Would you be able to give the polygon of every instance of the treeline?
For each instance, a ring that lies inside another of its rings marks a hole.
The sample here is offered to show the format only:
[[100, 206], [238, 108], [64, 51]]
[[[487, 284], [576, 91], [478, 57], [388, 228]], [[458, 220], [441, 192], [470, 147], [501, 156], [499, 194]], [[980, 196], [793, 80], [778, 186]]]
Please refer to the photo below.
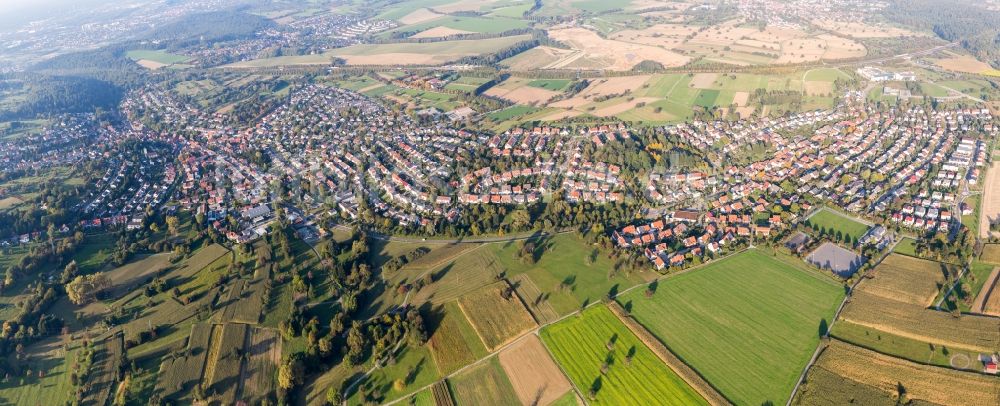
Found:
[[12, 98], [8, 108], [0, 109], [0, 120], [12, 120], [69, 113], [80, 113], [93, 112], [98, 109], [110, 110], [116, 107], [123, 95], [123, 89], [109, 82], [93, 78], [68, 76], [57, 76], [42, 74], [21, 73], [16, 75], [20, 79], [13, 79], [8, 75], [0, 80], [17, 82], [17, 93], [20, 97]]
[[528, 28], [519, 28], [496, 33], [471, 33], [455, 34], [439, 37], [413, 38], [413, 36], [424, 30], [405, 31], [401, 31], [390, 34], [389, 38], [373, 38], [370, 42], [374, 44], [405, 43], [430, 43], [461, 40], [481, 40], [528, 34], [535, 32], [535, 30]]
[[930, 30], [946, 41], [957, 41], [965, 49], [994, 66], [1000, 66], [1000, 12], [989, 8], [986, 3], [967, 0], [897, 0], [885, 10], [885, 15], [889, 20], [904, 25]]
[[191, 14], [177, 20], [152, 29], [141, 35], [141, 38], [152, 41], [166, 42], [166, 49], [174, 50], [198, 44], [211, 44], [223, 41], [228, 41], [250, 37], [261, 30], [276, 27], [275, 23], [268, 18], [239, 11], [216, 11], [210, 12]]

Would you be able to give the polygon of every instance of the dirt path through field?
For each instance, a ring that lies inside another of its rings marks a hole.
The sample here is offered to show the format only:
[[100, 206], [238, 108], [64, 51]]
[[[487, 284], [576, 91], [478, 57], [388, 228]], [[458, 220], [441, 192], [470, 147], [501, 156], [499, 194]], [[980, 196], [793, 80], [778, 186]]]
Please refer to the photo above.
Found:
[[986, 314], [996, 316], [1000, 316], [1000, 292], [997, 291], [997, 283], [1000, 276], [1000, 267], [995, 267], [986, 281], [970, 309], [976, 313]]

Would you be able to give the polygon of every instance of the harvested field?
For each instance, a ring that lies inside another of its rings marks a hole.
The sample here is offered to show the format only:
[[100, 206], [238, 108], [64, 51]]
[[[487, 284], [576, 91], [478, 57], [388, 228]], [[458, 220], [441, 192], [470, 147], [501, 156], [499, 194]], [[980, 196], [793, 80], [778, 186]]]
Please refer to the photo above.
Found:
[[658, 284], [650, 298], [641, 288], [620, 296], [616, 300], [631, 311], [632, 316], [728, 399], [737, 404], [760, 404], [767, 401], [782, 403], [790, 397], [798, 377], [819, 343], [818, 331], [830, 322], [844, 295], [843, 286], [792, 259], [787, 262], [755, 248], [711, 263], [704, 267], [672, 277]]
[[944, 282], [946, 273], [944, 264], [938, 262], [920, 259], [903, 255], [892, 254], [880, 263], [873, 272], [873, 278], [865, 280], [859, 285], [858, 289], [888, 299], [926, 307], [930, 305], [938, 292], [938, 285]]
[[929, 345], [929, 343], [900, 336], [887, 332], [855, 324], [847, 320], [842, 319], [835, 323], [830, 333], [831, 336], [841, 341], [887, 355], [927, 365], [934, 365], [947, 368], [963, 368], [971, 370], [980, 370], [984, 367], [981, 362], [971, 362], [966, 366], [956, 367], [952, 361], [955, 357], [964, 357], [970, 360], [974, 359], [978, 356], [978, 352], [965, 350], [959, 348], [940, 345]]
[[453, 377], [448, 379], [448, 385], [455, 400], [455, 404], [459, 406], [476, 406], [483, 405], [512, 406], [521, 405], [511, 383], [501, 368], [496, 357], [493, 357], [468, 369]]
[[502, 292], [510, 287], [504, 281], [483, 288], [460, 298], [458, 303], [461, 308], [489, 351], [494, 350], [507, 343], [536, 326], [535, 322], [518, 297], [513, 294], [507, 299], [502, 298]]
[[706, 89], [714, 87], [715, 81], [719, 74], [713, 73], [698, 73], [693, 76], [691, 81], [691, 85], [695, 88], [702, 89]]
[[896, 403], [894, 396], [869, 385], [848, 379], [829, 371], [815, 364], [809, 371], [796, 396], [792, 402], [793, 405], [812, 406], [823, 405], [834, 406], [850, 404], [869, 405], [892, 405]]
[[526, 406], [535, 405], [548, 405], [572, 389], [570, 383], [552, 359], [550, 355], [536, 335], [528, 335], [498, 355], [499, 362], [509, 379], [522, 405]]
[[426, 8], [420, 8], [396, 20], [405, 25], [409, 25], [421, 23], [435, 19], [442, 16], [442, 14], [434, 12]]
[[560, 94], [560, 92], [524, 85], [511, 89], [500, 86], [496, 86], [489, 89], [484, 93], [487, 95], [497, 97], [520, 104], [532, 104], [543, 103]]
[[857, 324], [915, 340], [974, 351], [994, 352], [1000, 349], [1000, 337], [997, 333], [1000, 328], [1000, 319], [973, 315], [964, 315], [958, 318], [954, 317], [949, 313], [928, 309], [922, 306], [898, 301], [868, 293], [862, 289], [856, 289], [841, 315], [843, 319]]
[[[586, 309], [580, 315], [569, 317], [542, 330], [541, 338], [577, 388], [585, 392], [594, 391], [594, 404], [633, 405], [670, 404], [684, 405], [709, 404], [698, 393], [659, 359], [604, 306], [598, 305]], [[601, 371], [605, 365], [606, 372]]]
[[712, 405], [727, 405], [732, 404], [697, 373], [674, 354], [658, 339], [624, 311], [622, 307], [616, 302], [612, 301], [608, 304], [609, 308], [621, 322], [655, 354], [686, 382]]
[[557, 320], [558, 314], [546, 300], [544, 294], [531, 279], [530, 275], [524, 274], [518, 274], [511, 278], [512, 282], [517, 294], [527, 306], [537, 323], [542, 324]]
[[540, 118], [540, 120], [545, 121], [556, 121], [564, 119], [569, 118], [575, 117], [584, 114], [578, 111], [572, 110], [563, 110], [565, 111], [560, 111]]
[[[637, 64], [645, 60], [655, 61], [667, 67], [675, 67], [684, 65], [690, 61], [689, 57], [658, 47], [605, 39], [590, 30], [576, 27], [549, 31], [550, 37], [563, 42], [578, 50], [588, 59], [599, 61], [603, 69], [623, 71], [631, 69]], [[572, 55], [549, 65], [548, 68], [573, 68], [575, 60]]]
[[136, 63], [143, 67], [152, 70], [156, 70], [169, 65], [163, 63], [150, 60], [146, 59], [141, 59], [136, 61]]
[[[993, 71], [991, 66], [969, 55], [965, 55], [951, 54], [951, 57], [933, 60], [934, 63], [943, 69], [955, 72], [969, 73], [978, 74]], [[991, 183], [987, 180], [986, 187], [993, 188]], [[997, 213], [997, 211], [992, 211], [992, 213]]]
[[215, 319], [217, 322], [237, 322], [251, 324], [258, 324], [264, 305], [264, 299], [263, 295], [264, 287], [264, 282], [261, 280], [254, 280], [238, 279], [232, 283], [228, 289], [222, 296], [217, 303], [217, 307], [223, 307], [223, 311], [217, 313]]
[[539, 46], [504, 60], [500, 63], [514, 70], [528, 71], [541, 68], [557, 62], [573, 54], [575, 51], [545, 46]]
[[980, 261], [990, 263], [996, 265], [1000, 265], [1000, 244], [984, 244], [980, 257]]
[[469, 31], [460, 30], [443, 26], [439, 26], [417, 33], [409, 38], [436, 38], [445, 37], [453, 35], [466, 34], [473, 33]]
[[473, 362], [487, 354], [485, 347], [457, 304], [449, 301], [444, 307], [439, 320], [427, 320], [431, 323], [437, 323], [428, 341], [428, 347], [439, 372], [445, 375]]
[[973, 312], [1000, 317], [1000, 286], [997, 285], [1000, 280], [1000, 267], [994, 268], [982, 289], [977, 296], [974, 303], [971, 307]]
[[981, 203], [979, 225], [980, 237], [987, 238], [998, 234], [990, 231], [990, 224], [996, 222], [1000, 221], [1000, 163], [993, 163], [987, 172], [983, 186], [983, 196]]
[[904, 388], [908, 399], [919, 400], [944, 405], [991, 405], [1000, 404], [1000, 393], [996, 379], [978, 374], [922, 365], [884, 355], [832, 339], [817, 361], [816, 366], [854, 382], [869, 385], [889, 394], [898, 393], [900, 387]]

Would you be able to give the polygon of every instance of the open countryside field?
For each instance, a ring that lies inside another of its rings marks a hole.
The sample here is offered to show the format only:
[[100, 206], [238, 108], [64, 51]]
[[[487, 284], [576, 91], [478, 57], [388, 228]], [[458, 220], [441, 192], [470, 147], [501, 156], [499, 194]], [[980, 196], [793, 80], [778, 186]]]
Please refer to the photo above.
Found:
[[1000, 163], [994, 163], [988, 168], [983, 187], [983, 196], [981, 201], [979, 225], [979, 237], [986, 238], [999, 234], [991, 231], [990, 225], [995, 222], [1000, 221]]
[[546, 405], [555, 401], [572, 390], [571, 384], [563, 374], [539, 339], [537, 335], [528, 335], [523, 338], [499, 354], [498, 359], [523, 406]]
[[511, 383], [501, 367], [496, 357], [492, 357], [484, 362], [479, 363], [449, 379], [448, 384], [456, 405], [461, 406], [495, 405], [502, 406], [512, 406], [521, 405]]
[[789, 397], [798, 376], [807, 363], [819, 341], [819, 334], [831, 319], [844, 294], [841, 286], [810, 271], [794, 267], [757, 250], [750, 250], [660, 282], [652, 297], [646, 298], [641, 290], [619, 297], [618, 301], [642, 324], [728, 398], [737, 403], [758, 404], [767, 401], [782, 403]]
[[897, 394], [901, 388], [905, 391], [907, 399], [919, 400], [944, 405], [987, 405], [1000, 403], [1000, 393], [997, 389], [997, 378], [978, 374], [922, 365], [891, 357], [835, 340], [832, 340], [817, 361], [816, 366], [837, 375], [856, 384], [864, 384], [878, 389], [888, 394]]
[[[536, 323], [530, 314], [506, 282], [499, 282], [459, 298], [458, 304], [481, 339], [486, 348], [492, 351], [509, 342], [523, 333], [535, 327]], [[501, 294], [509, 289], [510, 296], [505, 299]]]
[[708, 404], [701, 396], [658, 358], [602, 304], [587, 309], [577, 316], [572, 316], [541, 331], [542, 340], [579, 390], [586, 396], [592, 395], [592, 403], [622, 405], [641, 405], [658, 404], [681, 405]]

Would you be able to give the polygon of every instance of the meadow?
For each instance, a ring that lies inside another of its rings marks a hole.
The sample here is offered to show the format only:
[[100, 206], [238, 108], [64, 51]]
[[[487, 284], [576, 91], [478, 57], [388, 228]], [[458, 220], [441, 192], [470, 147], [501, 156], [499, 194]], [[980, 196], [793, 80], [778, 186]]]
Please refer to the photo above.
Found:
[[982, 363], [976, 360], [977, 353], [939, 345], [934, 345], [927, 342], [912, 339], [859, 325], [845, 320], [841, 320], [834, 324], [831, 335], [839, 340], [885, 354], [923, 364], [928, 364], [948, 368], [952, 367], [950, 361], [952, 357], [958, 354], [963, 354], [971, 361], [967, 368], [978, 370], [982, 368]]
[[167, 65], [185, 62], [191, 58], [183, 55], [174, 54], [160, 50], [131, 50], [126, 53], [126, 56], [134, 60], [148, 60]]
[[706, 401], [654, 354], [603, 305], [591, 307], [576, 315], [542, 329], [541, 338], [571, 380], [582, 393], [592, 398], [591, 404], [635, 405], [660, 404], [708, 405]]
[[619, 297], [618, 301], [642, 324], [680, 358], [697, 371], [726, 397], [737, 403], [758, 404], [768, 401], [778, 403], [787, 400], [797, 379], [819, 342], [819, 337], [844, 296], [843, 288], [829, 279], [776, 259], [758, 250], [750, 250], [660, 282], [650, 298], [639, 291]]

